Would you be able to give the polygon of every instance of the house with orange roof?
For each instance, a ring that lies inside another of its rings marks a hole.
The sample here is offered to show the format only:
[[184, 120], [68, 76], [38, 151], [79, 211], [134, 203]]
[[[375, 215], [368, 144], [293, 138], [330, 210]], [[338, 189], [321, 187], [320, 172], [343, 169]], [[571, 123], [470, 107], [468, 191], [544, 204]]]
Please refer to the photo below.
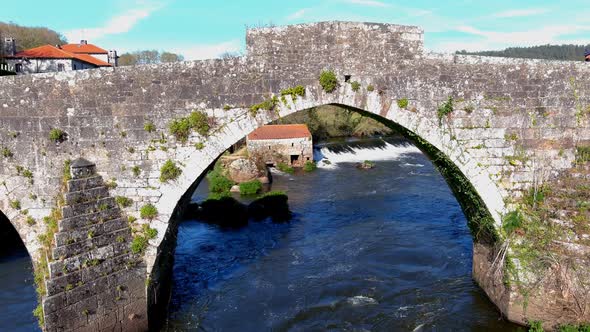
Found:
[[260, 127], [248, 135], [246, 140], [248, 152], [251, 157], [258, 158], [262, 158], [267, 165], [275, 166], [280, 162], [296, 167], [301, 167], [308, 161], [313, 161], [313, 141], [312, 136], [308, 128], [305, 124], [291, 124], [287, 125], [268, 125]]
[[82, 40], [80, 44], [52, 45], [45, 45], [21, 51], [16, 53], [16, 41], [10, 37], [5, 40], [5, 54], [4, 59], [9, 71], [15, 72], [18, 75], [40, 73], [89, 69], [103, 67], [112, 67], [117, 65], [117, 56], [116, 51], [108, 51]]

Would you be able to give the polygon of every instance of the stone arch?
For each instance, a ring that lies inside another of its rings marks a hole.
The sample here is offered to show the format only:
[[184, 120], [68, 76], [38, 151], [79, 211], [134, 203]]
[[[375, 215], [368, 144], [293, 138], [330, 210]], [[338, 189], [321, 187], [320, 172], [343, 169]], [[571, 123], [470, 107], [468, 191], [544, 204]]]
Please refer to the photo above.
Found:
[[27, 224], [27, 216], [23, 215], [21, 209], [17, 209], [10, 206], [10, 200], [8, 196], [0, 198], [0, 215], [0, 219], [5, 218], [8, 223], [12, 226], [20, 238], [26, 249], [29, 255], [34, 261], [39, 255], [39, 245], [37, 237], [37, 229], [41, 223], [38, 219], [34, 225]]
[[[496, 241], [505, 207], [501, 191], [475, 159], [452, 135], [443, 125], [409, 110], [401, 109], [393, 98], [389, 99], [385, 98], [378, 92], [367, 92], [360, 99], [347, 83], [333, 93], [328, 94], [313, 87], [307, 87], [306, 97], [294, 99], [287, 97], [287, 103], [280, 103], [277, 112], [261, 112], [253, 122], [247, 110], [241, 110], [241, 116], [235, 121], [229, 123], [209, 137], [203, 150], [186, 154], [176, 161], [183, 165], [183, 173], [174, 183], [164, 184], [160, 187], [162, 196], [156, 205], [160, 213], [159, 220], [155, 221], [164, 235], [155, 240], [157, 246], [151, 246], [146, 257], [150, 280], [159, 282], [150, 284], [148, 291], [150, 318], [165, 313], [157, 306], [158, 298], [166, 297], [169, 292], [169, 280], [176, 235], [176, 226], [173, 220], [180, 212], [177, 208], [183, 200], [189, 199], [190, 193], [203, 178], [207, 169], [229, 148], [256, 128], [288, 115], [326, 104], [338, 105], [362, 113], [398, 130], [426, 153], [439, 169], [454, 193], [467, 217], [473, 234], [477, 239], [480, 231], [488, 232], [481, 238], [487, 243]], [[488, 223], [483, 229], [479, 223], [483, 217]]]

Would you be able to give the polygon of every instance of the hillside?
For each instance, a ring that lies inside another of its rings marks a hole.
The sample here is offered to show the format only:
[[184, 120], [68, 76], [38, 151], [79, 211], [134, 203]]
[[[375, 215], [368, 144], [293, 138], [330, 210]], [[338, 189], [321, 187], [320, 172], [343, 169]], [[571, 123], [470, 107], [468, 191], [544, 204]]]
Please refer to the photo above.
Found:
[[457, 51], [456, 54], [491, 56], [502, 57], [541, 59], [558, 60], [575, 61], [584, 61], [584, 52], [585, 48], [590, 48], [590, 44], [585, 46], [583, 45], [570, 45], [544, 45], [528, 47], [516, 47], [506, 48], [505, 50], [497, 51], [481, 51], [477, 52]]
[[3, 49], [2, 45], [5, 37], [11, 37], [16, 39], [17, 43], [17, 51], [22, 51], [22, 50], [48, 44], [53, 45], [59, 45], [67, 43], [66, 38], [60, 33], [45, 27], [31, 27], [23, 26], [13, 23], [0, 22], [0, 53]]

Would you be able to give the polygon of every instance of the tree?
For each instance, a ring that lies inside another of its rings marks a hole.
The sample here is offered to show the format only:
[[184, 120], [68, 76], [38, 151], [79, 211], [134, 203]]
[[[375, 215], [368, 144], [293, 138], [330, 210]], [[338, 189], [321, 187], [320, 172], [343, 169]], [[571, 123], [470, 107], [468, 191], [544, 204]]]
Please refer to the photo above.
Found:
[[13, 23], [0, 22], [0, 33], [2, 45], [5, 37], [11, 37], [16, 39], [16, 51], [18, 52], [23, 50], [48, 44], [53, 45], [61, 45], [67, 43], [67, 41], [65, 37], [59, 33], [46, 27], [29, 27], [23, 26]]
[[516, 58], [525, 58], [544, 59], [559, 60], [584, 61], [584, 49], [589, 47], [590, 45], [585, 46], [583, 45], [539, 45], [541, 46], [523, 47], [512, 47], [499, 51], [490, 51], [468, 52], [464, 50], [455, 52], [458, 54], [480, 55], [485, 56], [507, 57]]
[[161, 53], [156, 50], [142, 50], [129, 53], [125, 53], [120, 56], [118, 62], [120, 66], [125, 66], [143, 64], [165, 63], [182, 61], [185, 59], [182, 55], [164, 51]]

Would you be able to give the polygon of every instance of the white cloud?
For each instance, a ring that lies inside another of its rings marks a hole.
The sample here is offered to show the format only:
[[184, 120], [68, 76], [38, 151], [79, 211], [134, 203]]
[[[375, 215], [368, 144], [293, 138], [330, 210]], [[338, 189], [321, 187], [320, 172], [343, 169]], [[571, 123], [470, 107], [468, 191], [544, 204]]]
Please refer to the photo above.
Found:
[[161, 6], [151, 5], [143, 8], [133, 9], [111, 18], [102, 27], [83, 28], [66, 31], [65, 34], [66, 38], [71, 42], [77, 42], [82, 39], [84, 39], [92, 41], [109, 35], [125, 33], [129, 31], [140, 21], [150, 16], [155, 11], [161, 8]]
[[304, 16], [308, 9], [304, 9], [306, 8], [299, 10], [293, 13], [288, 16], [287, 15], [287, 20], [289, 20], [289, 21], [298, 19]]
[[574, 40], [561, 38], [566, 36], [587, 31], [590, 31], [590, 26], [582, 25], [575, 25], [560, 25], [546, 26], [538, 29], [523, 31], [505, 32], [485, 31], [469, 26], [457, 26], [454, 30], [475, 36], [476, 38], [468, 41], [446, 42], [440, 43], [433, 48], [438, 51], [451, 52], [464, 49], [470, 51], [495, 50], [501, 49], [512, 46], [530, 46], [548, 44], [554, 44], [569, 43]]
[[549, 10], [545, 8], [532, 8], [528, 9], [524, 9], [510, 10], [497, 13], [493, 15], [493, 17], [500, 18], [526, 17], [539, 15], [547, 13]]
[[180, 54], [184, 56], [186, 60], [198, 60], [218, 58], [222, 54], [227, 52], [232, 53], [239, 52], [241, 48], [240, 42], [237, 40], [233, 40], [214, 44], [200, 44], [192, 45], [185, 47], [170, 48], [169, 51]]
[[372, 0], [346, 0], [346, 2], [359, 5], [373, 7], [388, 7], [391, 5], [380, 1]]

